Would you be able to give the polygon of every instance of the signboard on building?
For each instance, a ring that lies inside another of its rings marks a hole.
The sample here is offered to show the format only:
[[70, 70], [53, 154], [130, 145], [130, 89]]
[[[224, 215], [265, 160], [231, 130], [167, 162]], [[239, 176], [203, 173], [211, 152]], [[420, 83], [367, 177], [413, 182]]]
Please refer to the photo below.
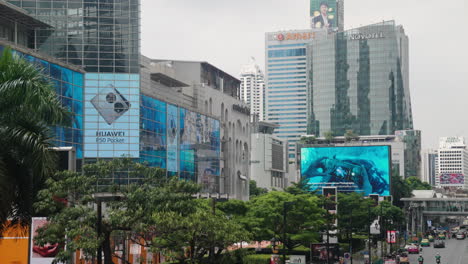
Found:
[[178, 126], [179, 128], [178, 119], [179, 121], [178, 113], [179, 111], [177, 106], [169, 104], [167, 104], [167, 121], [166, 125], [167, 129], [167, 170], [171, 172], [178, 172], [178, 151], [179, 141], [178, 143], [179, 135], [179, 131]]
[[440, 184], [443, 185], [463, 185], [464, 183], [464, 175], [460, 173], [455, 173], [449, 174], [451, 173], [440, 174]]
[[300, 167], [302, 182], [312, 191], [319, 190], [326, 186], [332, 186], [337, 188], [338, 192], [358, 192], [367, 196], [371, 194], [377, 194], [381, 196], [386, 196], [390, 195], [390, 146], [353, 146], [351, 147], [310, 147], [301, 149], [301, 169]]
[[288, 263], [293, 264], [305, 264], [306, 262], [306, 256], [302, 255], [290, 255], [289, 260], [290, 262]]
[[37, 236], [37, 230], [47, 224], [47, 218], [43, 217], [33, 217], [31, 223], [31, 231], [32, 233], [30, 247], [30, 254], [29, 264], [51, 264], [53, 261], [59, 250], [59, 245], [57, 244], [52, 245], [48, 244], [41, 246], [36, 243], [35, 236]]
[[387, 231], [387, 243], [392, 243], [390, 244], [396, 243], [396, 231]]
[[328, 29], [329, 31], [333, 31], [338, 28], [337, 24], [338, 20], [337, 19], [337, 0], [310, 0], [310, 9], [311, 27], [314, 28]]
[[84, 153], [86, 158], [112, 158], [126, 156], [135, 158], [139, 157], [139, 138], [140, 108], [139, 104], [140, 100], [140, 78], [138, 74], [86, 73], [85, 78], [85, 122]]

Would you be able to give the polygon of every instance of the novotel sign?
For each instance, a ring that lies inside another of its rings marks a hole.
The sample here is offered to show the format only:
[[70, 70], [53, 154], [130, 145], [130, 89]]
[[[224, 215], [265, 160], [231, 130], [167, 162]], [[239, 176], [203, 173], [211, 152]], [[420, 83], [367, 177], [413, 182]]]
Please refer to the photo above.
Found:
[[363, 40], [374, 39], [378, 39], [385, 38], [384, 34], [383, 32], [379, 32], [377, 33], [364, 33], [350, 34], [349, 39], [352, 40]]
[[281, 33], [274, 35], [274, 39], [279, 41], [296, 40], [305, 40], [314, 39], [315, 37], [315, 32], [305, 32], [301, 33]]

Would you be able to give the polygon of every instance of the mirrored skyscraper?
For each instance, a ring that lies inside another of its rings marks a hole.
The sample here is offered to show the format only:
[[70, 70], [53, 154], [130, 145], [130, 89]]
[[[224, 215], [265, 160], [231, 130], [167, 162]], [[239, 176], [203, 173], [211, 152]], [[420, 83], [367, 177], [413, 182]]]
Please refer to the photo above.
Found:
[[349, 129], [359, 135], [389, 135], [394, 134], [396, 130], [413, 129], [408, 73], [408, 39], [402, 26], [396, 26], [394, 21], [388, 21], [333, 34], [329, 34], [326, 38], [317, 38], [311, 42], [307, 49], [308, 70], [308, 133], [323, 137], [328, 131], [337, 136], [343, 136]]

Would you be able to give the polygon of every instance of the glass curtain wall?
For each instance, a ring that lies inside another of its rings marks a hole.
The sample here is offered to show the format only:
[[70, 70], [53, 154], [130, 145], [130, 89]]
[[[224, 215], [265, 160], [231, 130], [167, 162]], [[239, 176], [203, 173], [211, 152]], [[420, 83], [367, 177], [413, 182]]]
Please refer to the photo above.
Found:
[[46, 53], [63, 61], [83, 67], [88, 72], [117, 73], [139, 73], [139, 67], [139, 0], [29, 0], [13, 1], [8, 1], [22, 8], [38, 19], [54, 27], [49, 29], [41, 29], [37, 31], [37, 39], [40, 52]]

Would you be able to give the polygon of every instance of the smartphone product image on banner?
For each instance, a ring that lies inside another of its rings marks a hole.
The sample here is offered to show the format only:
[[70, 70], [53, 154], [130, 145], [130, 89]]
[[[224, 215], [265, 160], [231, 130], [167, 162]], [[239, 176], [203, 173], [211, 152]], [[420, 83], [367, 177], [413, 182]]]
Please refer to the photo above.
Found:
[[95, 97], [91, 99], [91, 102], [95, 108], [108, 124], [110, 125], [130, 109], [131, 105], [125, 97], [111, 84], [106, 88], [100, 89], [99, 93]]

